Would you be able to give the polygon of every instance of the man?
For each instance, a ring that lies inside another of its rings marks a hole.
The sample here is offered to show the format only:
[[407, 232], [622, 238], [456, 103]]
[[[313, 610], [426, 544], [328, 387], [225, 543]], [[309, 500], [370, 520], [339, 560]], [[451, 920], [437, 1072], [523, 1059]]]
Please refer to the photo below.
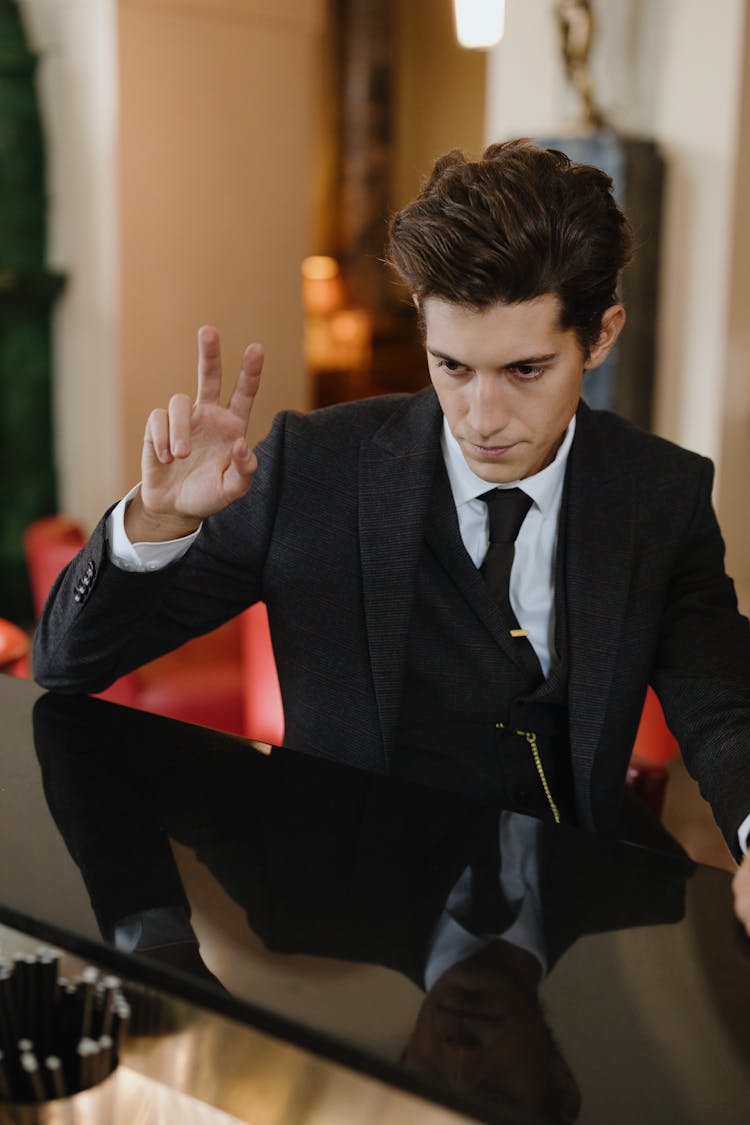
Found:
[[[359, 765], [490, 793], [519, 810], [606, 831], [618, 828], [623, 784], [647, 684], [654, 684], [686, 759], [738, 859], [750, 824], [750, 635], [723, 567], [723, 542], [710, 504], [711, 463], [578, 402], [583, 373], [605, 360], [625, 322], [615, 285], [629, 254], [629, 230], [604, 174], [523, 142], [492, 146], [476, 164], [453, 152], [439, 161], [419, 197], [391, 222], [389, 256], [412, 290], [424, 331], [432, 387], [412, 396], [390, 396], [300, 416], [282, 413], [254, 455], [244, 437], [262, 366], [261, 347], [251, 344], [227, 407], [221, 407], [219, 341], [212, 328], [199, 332], [198, 398], [178, 395], [148, 418], [140, 484], [99, 527], [54, 590], [36, 636], [34, 668], [41, 683], [65, 690], [100, 690], [120, 674], [262, 599], [268, 607], [290, 747]], [[745, 860], [737, 887], [737, 909], [750, 927], [750, 867]]]

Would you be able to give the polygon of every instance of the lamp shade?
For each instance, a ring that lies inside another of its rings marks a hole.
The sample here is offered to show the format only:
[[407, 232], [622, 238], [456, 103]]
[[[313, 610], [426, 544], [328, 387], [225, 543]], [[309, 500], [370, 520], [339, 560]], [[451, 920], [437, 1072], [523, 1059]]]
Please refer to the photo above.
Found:
[[488, 49], [497, 44], [502, 37], [504, 29], [505, 0], [454, 0], [454, 12], [457, 38], [461, 46], [472, 49]]

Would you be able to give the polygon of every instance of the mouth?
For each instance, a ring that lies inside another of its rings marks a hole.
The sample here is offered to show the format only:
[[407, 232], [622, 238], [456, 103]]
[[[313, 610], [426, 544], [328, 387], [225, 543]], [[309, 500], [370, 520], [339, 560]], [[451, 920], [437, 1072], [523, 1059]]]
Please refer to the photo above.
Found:
[[473, 458], [486, 461], [500, 460], [508, 456], [515, 448], [517, 444], [497, 445], [485, 445], [467, 441], [466, 445]]
[[470, 1007], [441, 1004], [436, 1008], [443, 1017], [462, 1022], [495, 1025], [501, 1025], [507, 1022], [508, 1016], [506, 1012], [498, 1010], [482, 1010]]

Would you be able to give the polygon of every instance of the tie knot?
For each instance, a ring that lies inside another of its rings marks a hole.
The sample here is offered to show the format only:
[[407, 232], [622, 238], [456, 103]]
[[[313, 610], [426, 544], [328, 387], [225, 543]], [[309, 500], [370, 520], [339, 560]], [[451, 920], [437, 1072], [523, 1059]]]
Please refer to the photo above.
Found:
[[495, 488], [478, 497], [487, 504], [489, 519], [489, 540], [491, 544], [504, 543], [514, 543], [532, 501], [528, 495], [518, 488], [504, 489]]

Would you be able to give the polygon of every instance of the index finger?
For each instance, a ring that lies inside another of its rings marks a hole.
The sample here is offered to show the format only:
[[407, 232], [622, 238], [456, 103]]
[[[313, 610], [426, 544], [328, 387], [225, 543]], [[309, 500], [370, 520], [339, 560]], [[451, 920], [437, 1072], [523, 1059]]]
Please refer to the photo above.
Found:
[[264, 357], [263, 348], [259, 343], [252, 343], [246, 348], [243, 356], [242, 367], [228, 403], [229, 410], [239, 418], [246, 428], [259, 386]]
[[222, 377], [219, 334], [217, 330], [211, 326], [203, 325], [198, 332], [198, 386], [196, 402], [205, 404], [210, 403], [214, 404], [220, 401], [221, 381]]

